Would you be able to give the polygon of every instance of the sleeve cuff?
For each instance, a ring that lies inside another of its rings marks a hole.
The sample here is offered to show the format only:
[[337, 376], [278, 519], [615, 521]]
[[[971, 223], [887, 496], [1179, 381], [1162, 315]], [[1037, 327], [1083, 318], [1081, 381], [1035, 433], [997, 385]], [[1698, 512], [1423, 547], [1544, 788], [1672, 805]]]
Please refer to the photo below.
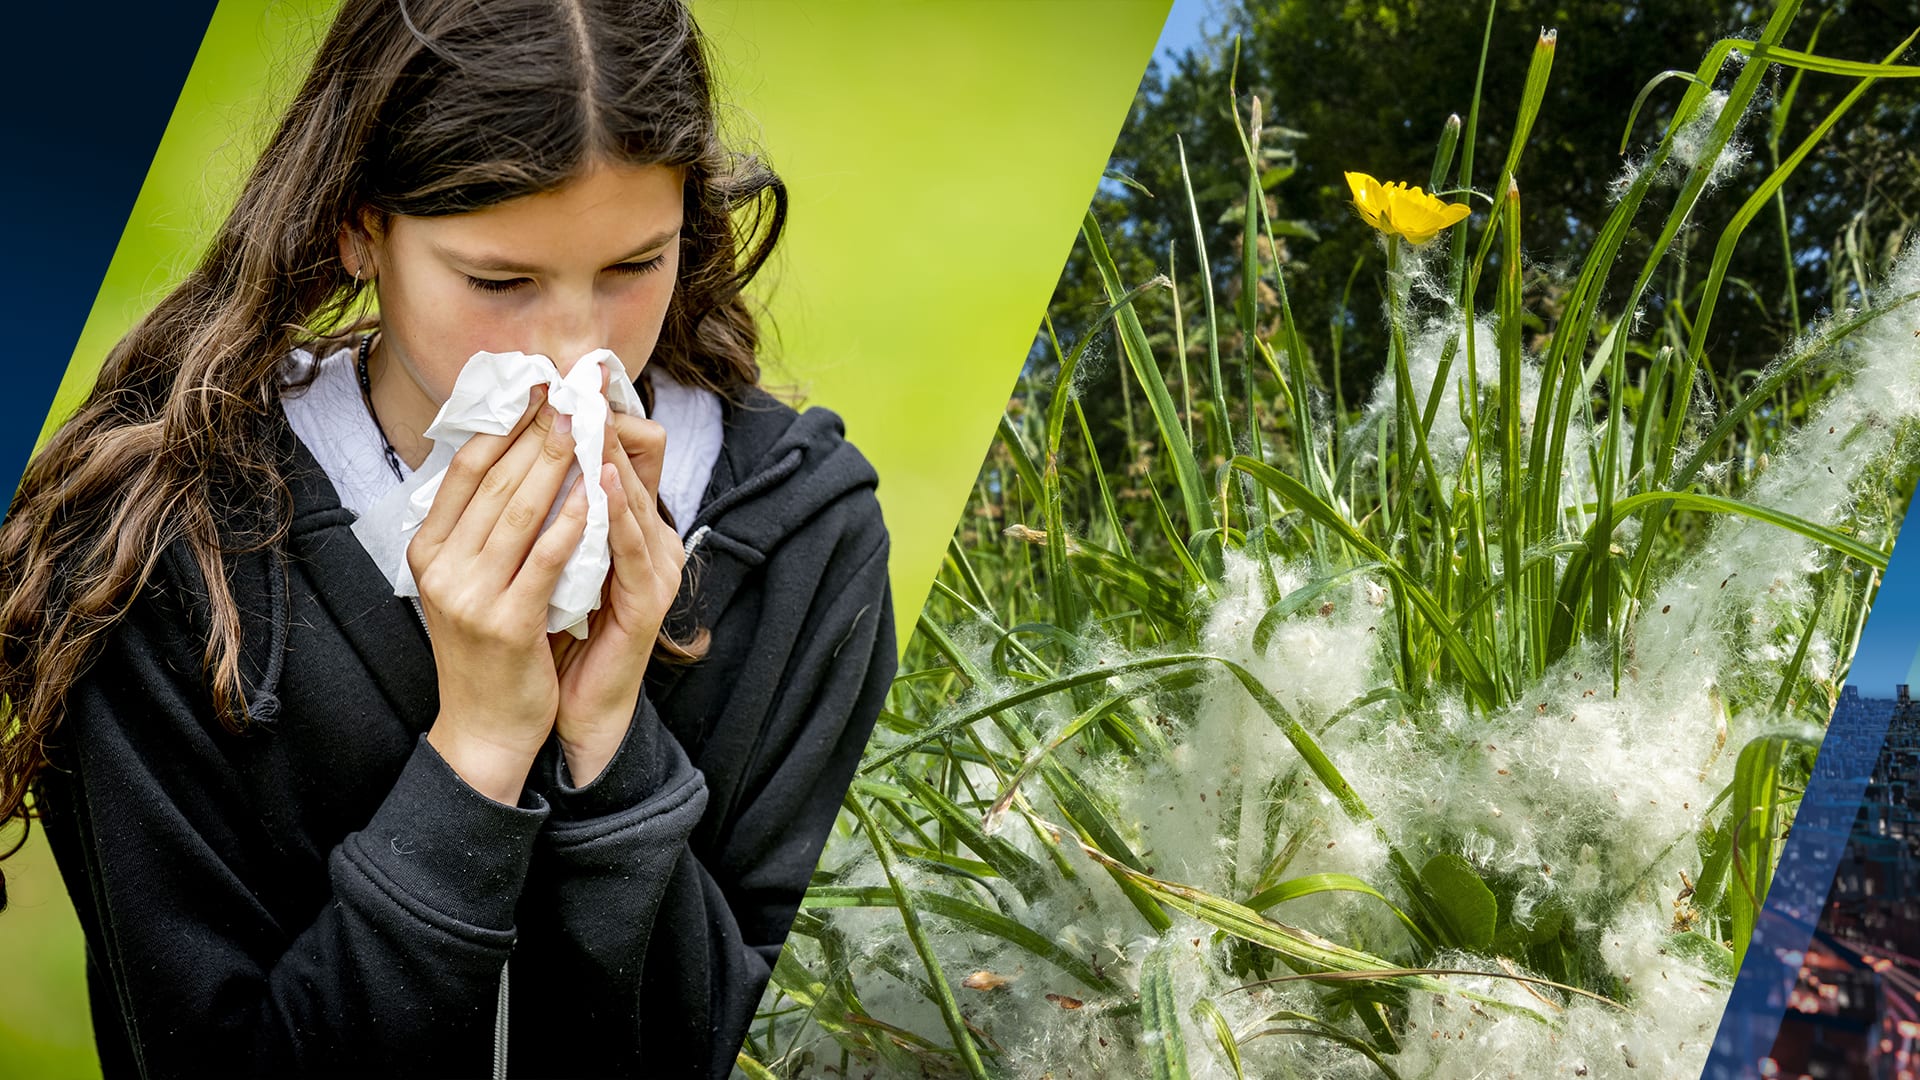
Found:
[[468, 786], [422, 735], [389, 795], [365, 828], [350, 838], [362, 861], [424, 906], [470, 925], [501, 930], [510, 929], [527, 874], [536, 836], [551, 811], [542, 795], [528, 787], [517, 807], [498, 802]]
[[661, 753], [665, 740], [672, 739], [643, 688], [633, 719], [619, 747], [598, 776], [584, 786], [574, 786], [557, 739], [550, 739], [534, 766], [540, 787], [551, 804], [554, 821], [576, 821], [603, 817], [633, 807], [654, 794], [662, 779]]

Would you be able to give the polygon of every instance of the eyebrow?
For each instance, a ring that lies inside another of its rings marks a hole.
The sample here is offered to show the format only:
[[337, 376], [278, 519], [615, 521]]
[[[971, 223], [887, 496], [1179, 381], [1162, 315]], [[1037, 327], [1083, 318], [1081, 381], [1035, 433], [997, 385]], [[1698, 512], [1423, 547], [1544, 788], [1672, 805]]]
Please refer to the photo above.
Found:
[[[432, 247], [442, 258], [476, 271], [532, 276], [541, 273], [543, 268], [528, 265], [509, 258], [486, 255], [469, 255], [433, 242]], [[647, 238], [628, 254], [608, 264], [612, 265], [632, 261], [647, 253], [664, 246], [678, 236], [682, 227], [677, 226]]]

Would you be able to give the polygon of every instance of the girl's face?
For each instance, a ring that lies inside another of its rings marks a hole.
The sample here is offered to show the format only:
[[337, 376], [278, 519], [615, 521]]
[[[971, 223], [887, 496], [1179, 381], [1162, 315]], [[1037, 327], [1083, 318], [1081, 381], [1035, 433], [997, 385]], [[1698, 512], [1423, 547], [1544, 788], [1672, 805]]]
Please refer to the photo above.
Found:
[[342, 229], [342, 256], [348, 267], [374, 276], [381, 316], [378, 365], [384, 381], [391, 366], [405, 372], [425, 405], [445, 402], [464, 363], [478, 350], [546, 354], [564, 374], [579, 357], [599, 347], [611, 348], [636, 379], [656, 345], [675, 283], [684, 206], [682, 170], [662, 165], [628, 166], [596, 162], [581, 176], [558, 189], [471, 212], [441, 217], [392, 216], [383, 228], [359, 234]]

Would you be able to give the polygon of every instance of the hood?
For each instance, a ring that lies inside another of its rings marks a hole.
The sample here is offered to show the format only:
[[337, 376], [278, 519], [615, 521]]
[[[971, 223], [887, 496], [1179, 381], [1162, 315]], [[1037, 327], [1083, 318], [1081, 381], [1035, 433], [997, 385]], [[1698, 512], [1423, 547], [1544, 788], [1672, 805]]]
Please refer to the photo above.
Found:
[[781, 543], [824, 509], [853, 493], [877, 488], [878, 475], [862, 453], [845, 439], [843, 420], [832, 410], [817, 406], [800, 413], [762, 389], [753, 386], [738, 400], [724, 399], [722, 451], [685, 540], [690, 588], [684, 588], [667, 618], [668, 630], [682, 632], [692, 629], [685, 621], [696, 612], [699, 623], [710, 624], [729, 601], [743, 574], [723, 571], [715, 563], [731, 563], [736, 571], [749, 571], [771, 556]]
[[698, 512], [686, 534], [689, 553], [702, 543], [726, 542], [765, 556], [783, 539], [820, 510], [855, 490], [877, 487], [878, 477], [867, 459], [845, 439], [843, 420], [831, 410], [817, 406], [801, 413], [756, 386], [739, 402], [728, 400], [723, 404], [724, 444]]
[[684, 536], [689, 557], [703, 546], [724, 550], [755, 564], [775, 550], [782, 540], [827, 506], [857, 490], [876, 488], [880, 481], [867, 459], [847, 441], [847, 428], [834, 410], [816, 406], [801, 413], [754, 385], [741, 400], [721, 405], [725, 434], [699, 511]]

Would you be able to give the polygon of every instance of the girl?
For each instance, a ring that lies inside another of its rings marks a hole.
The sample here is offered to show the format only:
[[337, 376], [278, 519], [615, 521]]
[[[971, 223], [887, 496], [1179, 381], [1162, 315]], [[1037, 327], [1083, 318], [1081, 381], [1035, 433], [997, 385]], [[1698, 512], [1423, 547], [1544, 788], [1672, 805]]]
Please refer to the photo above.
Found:
[[[771, 171], [721, 145], [699, 32], [677, 0], [346, 0], [305, 81], [202, 262], [109, 355], [92, 396], [27, 470], [0, 538], [0, 811], [41, 817], [84, 927], [94, 1024], [107, 1076], [347, 1074], [722, 1075], [728, 1072], [896, 666], [884, 531], [871, 469], [826, 409], [798, 414], [757, 387], [756, 327], [740, 294], [779, 239], [786, 193]], [[476, 436], [459, 450], [407, 555], [420, 604], [399, 598], [350, 525], [428, 456], [427, 429], [468, 357], [483, 349], [546, 354], [562, 369], [599, 346], [623, 359], [653, 420], [616, 415], [599, 475], [583, 475], [547, 525], [572, 456], [573, 432], [536, 389], [510, 433]], [[546, 633], [546, 596], [584, 530], [587, 483], [607, 492], [612, 570], [585, 640]]]

